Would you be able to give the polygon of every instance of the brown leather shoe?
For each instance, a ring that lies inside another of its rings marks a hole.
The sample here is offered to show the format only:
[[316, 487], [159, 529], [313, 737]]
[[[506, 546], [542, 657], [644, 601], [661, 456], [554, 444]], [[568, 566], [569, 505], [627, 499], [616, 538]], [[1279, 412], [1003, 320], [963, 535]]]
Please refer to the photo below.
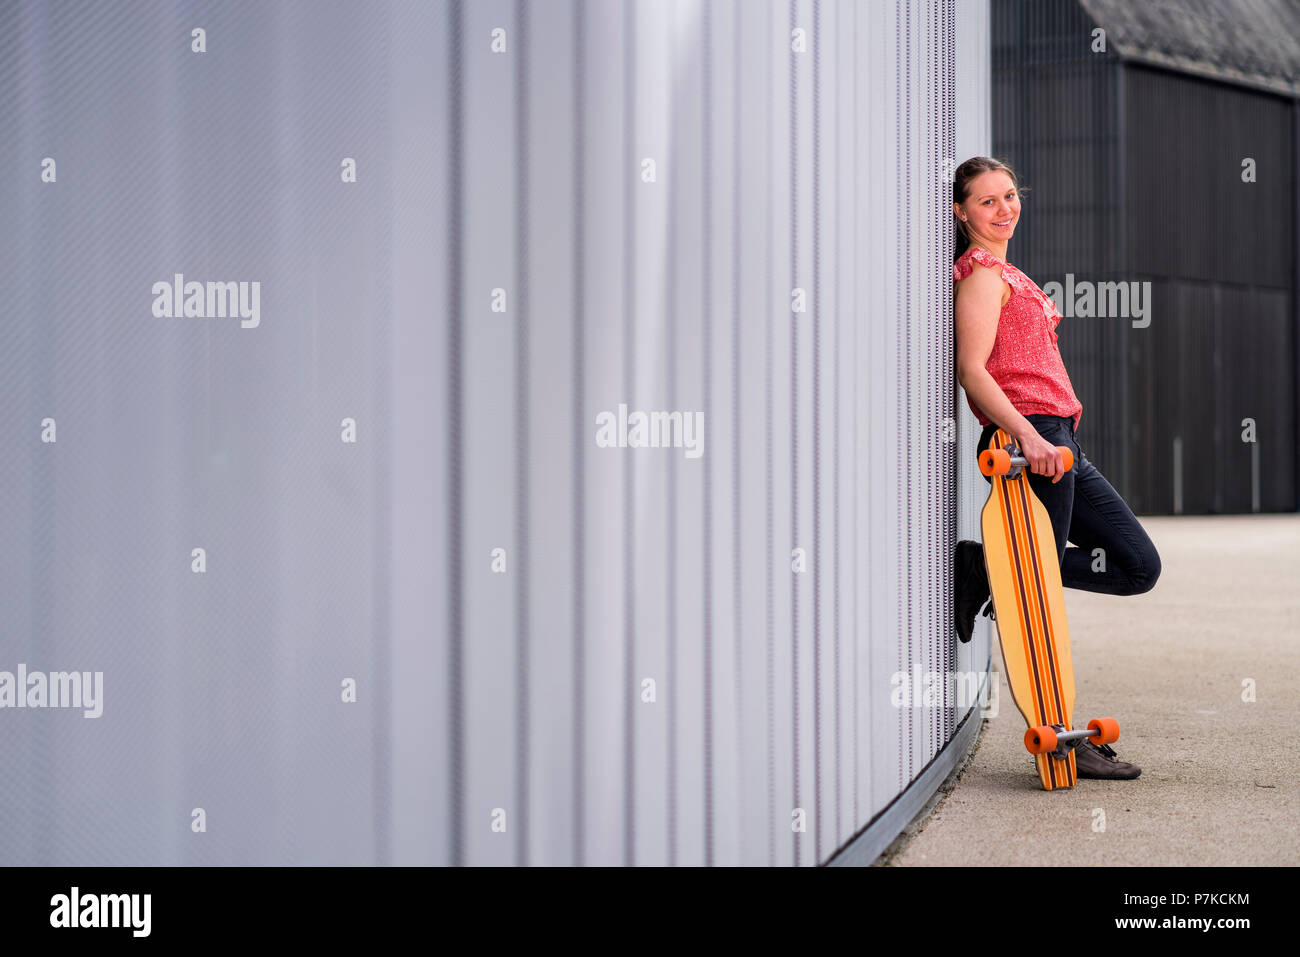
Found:
[[1141, 770], [1137, 765], [1117, 760], [1115, 751], [1108, 745], [1097, 746], [1090, 741], [1085, 740], [1075, 751], [1078, 777], [1083, 778], [1112, 779], [1132, 779], [1140, 776]]

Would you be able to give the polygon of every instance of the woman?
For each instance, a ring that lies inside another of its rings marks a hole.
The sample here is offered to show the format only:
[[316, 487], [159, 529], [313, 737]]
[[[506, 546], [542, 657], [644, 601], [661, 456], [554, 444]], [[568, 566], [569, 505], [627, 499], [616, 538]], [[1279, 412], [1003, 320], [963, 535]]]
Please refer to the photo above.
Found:
[[[1021, 192], [1013, 170], [995, 158], [975, 157], [961, 164], [955, 171], [953, 193], [956, 239], [954, 268], [957, 373], [971, 409], [984, 428], [977, 449], [985, 449], [998, 426], [1013, 436], [1030, 464], [1030, 485], [1052, 518], [1063, 586], [1117, 595], [1133, 595], [1151, 590], [1161, 571], [1157, 550], [1124, 501], [1080, 449], [1075, 434], [1083, 410], [1065, 370], [1054, 329], [1062, 317], [1052, 302], [1033, 281], [1007, 261], [1007, 246], [1021, 215]], [[981, 544], [964, 540], [958, 543], [956, 559], [956, 626], [960, 640], [969, 642], [977, 611], [990, 596]], [[1141, 774], [1137, 766], [1117, 760], [1113, 748], [1086, 743], [1075, 752], [1079, 777], [1131, 779]], [[1072, 448], [1075, 466], [1066, 473], [1057, 445]], [[1095, 559], [1097, 548], [1104, 549], [1104, 562]]]

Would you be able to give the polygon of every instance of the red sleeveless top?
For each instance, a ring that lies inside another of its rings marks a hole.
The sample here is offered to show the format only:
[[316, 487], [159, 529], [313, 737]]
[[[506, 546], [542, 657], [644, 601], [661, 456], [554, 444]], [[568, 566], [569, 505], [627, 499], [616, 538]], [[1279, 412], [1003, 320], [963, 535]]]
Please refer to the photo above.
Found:
[[[1072, 387], [1059, 350], [1055, 329], [1062, 317], [1052, 300], [1030, 279], [1013, 265], [980, 247], [972, 246], [961, 255], [953, 266], [954, 282], [968, 277], [974, 269], [973, 261], [998, 271], [1011, 289], [1011, 296], [1001, 310], [994, 344], [985, 366], [1020, 415], [1045, 414], [1073, 418], [1076, 430], [1081, 416], [1082, 406]], [[968, 405], [982, 426], [993, 421], [981, 411], [967, 394]]]

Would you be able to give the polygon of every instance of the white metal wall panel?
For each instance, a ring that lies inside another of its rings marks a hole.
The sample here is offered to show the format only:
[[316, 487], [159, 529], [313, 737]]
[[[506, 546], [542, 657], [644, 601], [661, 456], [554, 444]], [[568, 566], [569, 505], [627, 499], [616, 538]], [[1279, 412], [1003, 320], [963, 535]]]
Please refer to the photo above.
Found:
[[[972, 156], [990, 155], [992, 150], [991, 23], [989, 0], [957, 0], [954, 6], [955, 40], [953, 45], [954, 85], [949, 96], [955, 110], [953, 117], [955, 140], [954, 165]], [[965, 391], [954, 380], [958, 451], [957, 516], [958, 522], [957, 539], [981, 541], [980, 513], [987, 499], [989, 487], [975, 468], [978, 441], [982, 428], [968, 407]], [[983, 672], [989, 665], [992, 642], [992, 622], [984, 616], [979, 616], [970, 643], [957, 645], [956, 668], [963, 672]], [[950, 205], [945, 205], [945, 216], [951, 219]]]
[[[747, 0], [444, 0], [376, 6], [287, 2], [262, 8], [120, 5], [111, 19], [54, 20], [35, 2], [0, 12], [0, 53], [30, 78], [37, 62], [66, 83], [0, 91], [6, 164], [58, 150], [70, 173], [57, 189], [0, 177], [19, 241], [0, 246], [0, 268], [25, 316], [53, 289], [41, 320], [7, 319], [23, 363], [0, 386], [22, 419], [53, 409], [90, 439], [53, 457], [15, 430], [5, 456], [11, 486], [0, 527], [33, 561], [5, 566], [4, 666], [101, 660], [117, 695], [104, 721], [57, 725], [34, 713], [0, 739], [0, 759], [42, 768], [0, 789], [0, 859], [12, 863], [315, 863], [809, 865], [825, 862], [899, 797], [950, 740], [963, 713], [893, 705], [894, 673], [985, 668], [989, 634], [958, 648], [951, 626], [951, 552], [957, 536], [973, 538], [984, 486], [970, 468], [973, 420], [960, 404], [958, 442], [944, 441], [952, 408], [950, 162], [987, 149], [987, 7], [982, 1]], [[139, 278], [190, 270], [265, 279], [267, 313], [258, 332], [138, 319]], [[703, 450], [599, 447], [597, 416], [620, 409], [701, 414]], [[172, 552], [200, 536], [221, 556], [205, 593], [174, 569]], [[217, 40], [206, 60], [164, 50], [180, 26], [205, 19]], [[84, 113], [97, 100], [157, 105], [115, 132]], [[215, 826], [198, 844], [183, 831], [191, 806], [211, 807]], [[145, 420], [123, 454], [103, 436], [120, 417]], [[88, 289], [123, 332], [81, 322]], [[238, 175], [246, 141], [272, 144], [251, 176]], [[356, 414], [364, 441], [339, 450], [338, 421]], [[335, 180], [342, 156], [360, 157], [357, 189]], [[95, 29], [121, 30], [125, 45], [81, 42]], [[123, 553], [130, 559], [99, 573], [86, 554]], [[104, 803], [73, 799], [77, 769]], [[338, 700], [343, 676], [359, 678], [358, 704]], [[138, 173], [151, 142], [172, 144]]]

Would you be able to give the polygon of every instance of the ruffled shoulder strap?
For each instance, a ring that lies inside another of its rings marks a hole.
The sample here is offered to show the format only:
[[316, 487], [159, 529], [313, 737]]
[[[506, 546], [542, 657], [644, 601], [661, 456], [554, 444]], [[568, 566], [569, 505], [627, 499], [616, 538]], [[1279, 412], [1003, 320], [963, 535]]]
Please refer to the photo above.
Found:
[[987, 250], [977, 246], [971, 246], [954, 262], [953, 271], [954, 281], [962, 280], [973, 272], [972, 260], [986, 267], [996, 269], [1010, 282], [1010, 274], [1002, 270], [1004, 263]]

